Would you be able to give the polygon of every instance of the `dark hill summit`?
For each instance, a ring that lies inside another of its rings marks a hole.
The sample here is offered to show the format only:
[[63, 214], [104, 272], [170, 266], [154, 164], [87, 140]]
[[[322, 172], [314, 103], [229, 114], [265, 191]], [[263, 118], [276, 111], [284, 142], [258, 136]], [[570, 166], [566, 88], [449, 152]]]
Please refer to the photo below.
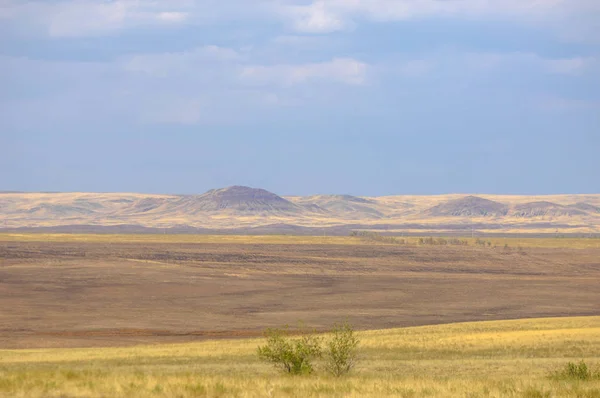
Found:
[[451, 200], [428, 209], [426, 212], [429, 215], [437, 217], [446, 216], [502, 216], [508, 214], [508, 207], [501, 203], [475, 196], [465, 196], [467, 197]]
[[275, 194], [265, 190], [241, 186], [233, 186], [231, 187], [211, 190], [201, 195], [189, 196], [184, 197], [178, 202], [178, 207], [185, 207], [188, 211], [216, 212], [226, 210], [248, 213], [297, 213], [303, 210], [289, 201]]

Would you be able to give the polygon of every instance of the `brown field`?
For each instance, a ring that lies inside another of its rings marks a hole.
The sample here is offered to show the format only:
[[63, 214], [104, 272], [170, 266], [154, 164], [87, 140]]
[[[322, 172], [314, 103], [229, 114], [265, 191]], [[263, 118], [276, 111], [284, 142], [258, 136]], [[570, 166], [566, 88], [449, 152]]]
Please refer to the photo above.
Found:
[[508, 252], [500, 245], [496, 248], [372, 244], [352, 238], [236, 237], [153, 237], [128, 239], [107, 235], [100, 236], [2, 235], [0, 241], [0, 348], [71, 347], [130, 345], [139, 343], [180, 342], [211, 338], [257, 336], [266, 327], [302, 322], [318, 329], [328, 328], [336, 321], [348, 320], [361, 329], [376, 329], [466, 321], [588, 315], [600, 315], [600, 249], [594, 240], [571, 241], [573, 249], [541, 240], [536, 244], [520, 241]]

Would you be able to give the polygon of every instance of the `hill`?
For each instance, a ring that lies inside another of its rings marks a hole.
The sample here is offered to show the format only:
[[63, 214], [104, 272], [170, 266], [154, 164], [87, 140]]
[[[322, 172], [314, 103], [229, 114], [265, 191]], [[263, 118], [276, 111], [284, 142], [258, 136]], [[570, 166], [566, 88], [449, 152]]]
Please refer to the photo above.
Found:
[[475, 196], [467, 196], [462, 198], [451, 200], [433, 207], [425, 212], [428, 214], [435, 217], [444, 216], [481, 216], [485, 217], [490, 216], [502, 216], [506, 215], [508, 211], [508, 207], [501, 203]]
[[384, 213], [378, 209], [378, 205], [375, 200], [347, 195], [318, 195], [301, 198], [296, 198], [295, 202], [309, 208], [314, 208], [323, 209], [325, 213], [331, 216], [349, 220], [378, 219], [385, 217]]
[[328, 233], [347, 235], [353, 230], [369, 230], [392, 234], [471, 234], [474, 228], [478, 233], [527, 233], [600, 234], [600, 195], [562, 195], [540, 196], [490, 195], [450, 195], [418, 196], [412, 195], [373, 197], [359, 197], [348, 195], [281, 196], [263, 189], [240, 186], [233, 186], [195, 195], [172, 195], [125, 193], [0, 193], [0, 229], [14, 231], [20, 228], [56, 228], [61, 231], [101, 228], [109, 232], [130, 230], [152, 232], [171, 230], [175, 232], [202, 233], [232, 232], [321, 234]]
[[213, 213], [217, 212], [243, 213], [252, 215], [255, 214], [265, 213], [273, 215], [278, 214], [296, 214], [301, 213], [303, 209], [297, 206], [291, 202], [275, 194], [262, 189], [258, 189], [240, 186], [234, 186], [226, 188], [210, 190], [204, 194], [196, 196], [184, 196], [174, 204], [175, 208], [186, 213], [207, 212]]

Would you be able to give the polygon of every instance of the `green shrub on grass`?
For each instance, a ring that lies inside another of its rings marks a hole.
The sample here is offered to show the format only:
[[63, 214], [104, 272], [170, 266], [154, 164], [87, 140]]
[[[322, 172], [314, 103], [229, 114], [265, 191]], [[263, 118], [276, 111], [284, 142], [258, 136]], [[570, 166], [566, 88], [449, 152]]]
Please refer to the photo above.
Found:
[[326, 343], [325, 355], [326, 357], [326, 370], [334, 376], [339, 377], [350, 372], [355, 367], [357, 356], [357, 348], [359, 341], [355, 334], [353, 328], [347, 323], [335, 325], [331, 337]]
[[265, 334], [267, 341], [266, 345], [258, 347], [258, 355], [260, 359], [271, 363], [276, 367], [287, 373], [296, 375], [301, 374], [309, 374], [313, 372], [313, 368], [312, 361], [322, 356], [321, 339], [311, 334], [305, 334], [297, 338], [289, 338], [287, 329], [268, 329]]
[[595, 379], [600, 379], [600, 372], [596, 371], [595, 373], [582, 359], [579, 363], [569, 362], [563, 366], [560, 370], [553, 372], [551, 376], [556, 379], [577, 380], [585, 381]]

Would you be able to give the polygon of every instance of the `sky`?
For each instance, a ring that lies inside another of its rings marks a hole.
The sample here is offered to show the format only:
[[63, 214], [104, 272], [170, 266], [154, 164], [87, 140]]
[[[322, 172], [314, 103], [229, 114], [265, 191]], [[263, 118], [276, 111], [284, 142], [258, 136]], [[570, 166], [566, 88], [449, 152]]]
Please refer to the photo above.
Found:
[[600, 193], [600, 0], [30, 0], [0, 0], [0, 190], [176, 193], [192, 194], [231, 185], [259, 187], [284, 195], [337, 194], [366, 195], [469, 193], [521, 194]]

